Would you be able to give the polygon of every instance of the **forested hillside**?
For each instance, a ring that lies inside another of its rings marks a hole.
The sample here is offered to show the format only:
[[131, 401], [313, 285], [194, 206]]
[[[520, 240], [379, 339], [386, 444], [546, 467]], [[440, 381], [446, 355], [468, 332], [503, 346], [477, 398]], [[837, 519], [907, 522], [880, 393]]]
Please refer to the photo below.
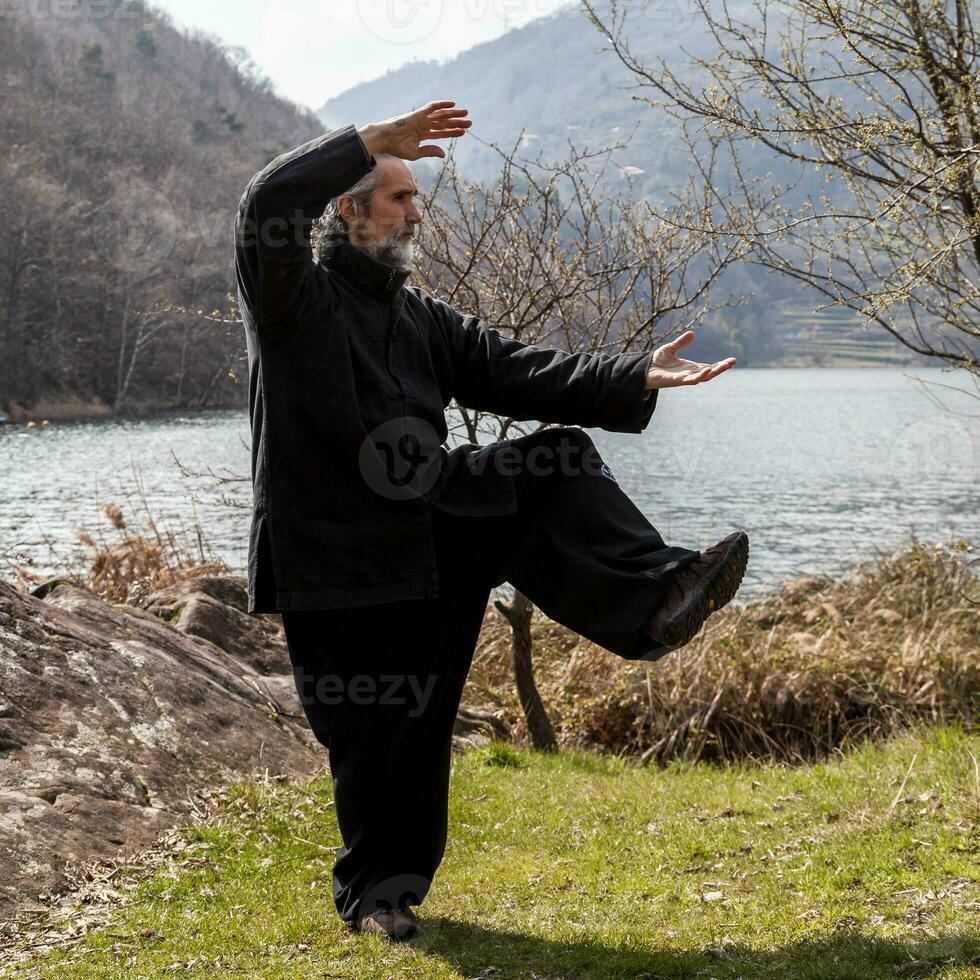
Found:
[[311, 114], [277, 98], [240, 52], [176, 31], [165, 17], [131, 2], [79, 5], [70, 15], [5, 17], [0, 34], [3, 98], [0, 102], [0, 199], [3, 203], [4, 233], [0, 238], [0, 415], [45, 408], [50, 412], [163, 405], [199, 406], [244, 402], [242, 326], [226, 316], [234, 283], [232, 232], [236, 206], [248, 178], [276, 153], [321, 131]]
[[[57, 5], [58, 16], [23, 4], [22, 16], [4, 16], [0, 36], [0, 186], [5, 232], [0, 239], [0, 415], [56, 415], [151, 407], [244, 404], [244, 336], [230, 304], [234, 288], [232, 235], [235, 206], [250, 176], [280, 151], [336, 126], [380, 119], [431, 98], [450, 97], [468, 105], [477, 124], [473, 135], [507, 145], [526, 127], [527, 150], [560, 156], [567, 139], [593, 146], [629, 134], [638, 122], [630, 149], [614, 154], [610, 174], [620, 187], [655, 196], [683, 183], [690, 166], [679, 145], [675, 122], [629, 99], [626, 76], [578, 9], [537, 21], [443, 63], [414, 63], [344, 94], [325, 105], [320, 118], [278, 98], [241, 51], [175, 29], [165, 16], [132, 0], [108, 0], [97, 4]], [[753, 297], [751, 304], [718, 313], [702, 330], [696, 357], [739, 355], [743, 364], [896, 361], [894, 346], [856, 331], [853, 319], [811, 315], [812, 303], [792, 285], [740, 266], [727, 274], [716, 296]], [[698, 47], [691, 19], [651, 16], [641, 22], [635, 45], [653, 53]], [[468, 136], [454, 145], [455, 159], [467, 176], [492, 180], [499, 157]]]

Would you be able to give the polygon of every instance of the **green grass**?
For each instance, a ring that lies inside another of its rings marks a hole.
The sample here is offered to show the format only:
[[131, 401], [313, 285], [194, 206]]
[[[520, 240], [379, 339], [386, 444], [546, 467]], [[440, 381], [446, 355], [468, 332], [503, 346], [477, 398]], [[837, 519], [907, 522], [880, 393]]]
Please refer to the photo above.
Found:
[[909, 735], [811, 767], [673, 765], [663, 770], [634, 767], [614, 757], [563, 752], [548, 756], [497, 744], [454, 760], [449, 850], [422, 912], [431, 929], [427, 939], [403, 947], [348, 932], [335, 917], [330, 892], [332, 849], [339, 842], [327, 779], [303, 785], [249, 784], [234, 788], [208, 822], [184, 833], [189, 845], [142, 878], [104, 927], [10, 970], [12, 976], [74, 977], [576, 977], [709, 977], [864, 978], [903, 976], [960, 978], [980, 976], [980, 843], [977, 762], [980, 736], [954, 727]]

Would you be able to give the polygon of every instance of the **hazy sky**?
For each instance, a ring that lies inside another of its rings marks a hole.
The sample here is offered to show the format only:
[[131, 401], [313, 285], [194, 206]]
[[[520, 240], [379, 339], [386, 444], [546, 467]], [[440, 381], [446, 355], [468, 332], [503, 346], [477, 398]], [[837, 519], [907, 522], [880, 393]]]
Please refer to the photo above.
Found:
[[478, 43], [492, 39], [539, 16], [570, 5], [576, 0], [157, 0], [155, 5], [168, 13], [177, 26], [200, 29], [232, 45], [244, 47], [282, 95], [314, 109], [346, 89], [413, 60], [446, 59]]

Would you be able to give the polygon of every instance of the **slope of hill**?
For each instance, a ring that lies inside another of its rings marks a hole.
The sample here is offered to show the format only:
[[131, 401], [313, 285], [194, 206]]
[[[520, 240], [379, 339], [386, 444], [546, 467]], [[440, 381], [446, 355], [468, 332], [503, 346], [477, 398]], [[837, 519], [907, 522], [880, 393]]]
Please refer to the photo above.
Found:
[[[621, 193], [632, 187], [637, 195], [659, 201], [683, 186], [693, 170], [677, 119], [632, 98], [635, 82], [577, 4], [463, 52], [451, 60], [413, 62], [332, 98], [319, 109], [320, 120], [329, 128], [362, 121], [382, 119], [433, 98], [450, 98], [469, 108], [475, 126], [453, 145], [453, 159], [468, 177], [491, 182], [498, 172], [500, 157], [488, 144], [508, 150], [524, 136], [519, 152], [527, 158], [559, 159], [567, 153], [569, 140], [578, 148], [597, 148], [630, 136], [629, 147], [612, 152], [604, 173], [608, 190]], [[915, 356], [881, 331], [862, 329], [859, 318], [845, 311], [814, 313], [822, 299], [800, 293], [798, 285], [749, 265], [727, 271], [713, 292], [714, 299], [749, 297], [745, 305], [712, 315], [699, 333], [690, 355], [704, 360], [736, 354], [742, 364], [843, 365], [909, 364]], [[692, 2], [680, 1], [631, 6], [629, 46], [649, 64], [663, 57], [678, 71], [693, 56], [709, 57], [715, 43], [705, 31]], [[801, 175], [794, 165], [759, 148], [749, 152], [746, 176], [770, 174], [775, 183], [799, 182], [791, 204], [807, 195], [836, 194], [840, 184], [825, 185], [812, 172]], [[752, 4], [738, 0], [727, 5], [733, 17], [750, 21], [757, 15]], [[813, 324], [830, 315], [834, 330], [813, 331]], [[721, 160], [716, 179], [723, 189], [729, 174]], [[431, 165], [423, 161], [417, 171], [423, 181]], [[600, 13], [609, 4], [595, 4]]]
[[[628, 149], [613, 152], [610, 179], [625, 188], [628, 178], [639, 193], [652, 196], [683, 185], [689, 172], [676, 119], [631, 99], [632, 77], [612, 52], [577, 4], [461, 52], [452, 60], [413, 62], [329, 99], [318, 112], [323, 123], [333, 128], [355, 120], [383, 118], [432, 98], [451, 98], [468, 107], [475, 124], [465, 139], [456, 142], [454, 155], [461, 168], [474, 178], [491, 180], [497, 171], [498, 155], [483, 144], [491, 141], [509, 149], [526, 129], [521, 152], [529, 156], [557, 157], [567, 151], [567, 141], [596, 148], [626, 137], [637, 127]], [[675, 62], [688, 57], [681, 51], [708, 56], [714, 43], [685, 3], [654, 3], [645, 10], [637, 9], [630, 14], [630, 47], [651, 62], [662, 56]], [[734, 14], [750, 15], [751, 5], [740, 0], [729, 5]], [[617, 168], [638, 167], [644, 172], [627, 177]], [[767, 160], [765, 170], [780, 171]]]
[[147, 403], [182, 405], [241, 403], [245, 395], [235, 382], [245, 347], [239, 323], [204, 318], [212, 310], [227, 310], [234, 285], [232, 235], [235, 207], [250, 176], [273, 156], [321, 129], [310, 113], [280, 99], [239, 53], [204, 37], [181, 33], [154, 9], [130, 1], [79, 5], [66, 16], [4, 17], [0, 48], [4, 97], [0, 105], [0, 184], [6, 228], [0, 242], [0, 414], [15, 414], [31, 406], [56, 409], [55, 401], [88, 402], [95, 409]]

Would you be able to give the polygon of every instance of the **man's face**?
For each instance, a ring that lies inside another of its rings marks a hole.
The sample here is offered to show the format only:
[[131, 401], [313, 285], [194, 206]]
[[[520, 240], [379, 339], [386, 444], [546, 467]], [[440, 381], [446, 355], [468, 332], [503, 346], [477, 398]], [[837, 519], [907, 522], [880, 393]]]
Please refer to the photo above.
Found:
[[348, 200], [348, 207], [342, 210], [351, 227], [351, 243], [364, 249], [385, 241], [405, 245], [411, 242], [422, 219], [414, 200], [419, 192], [408, 166], [403, 161], [395, 159], [383, 159], [376, 164], [384, 171], [384, 182], [372, 194], [369, 214], [354, 213]]

